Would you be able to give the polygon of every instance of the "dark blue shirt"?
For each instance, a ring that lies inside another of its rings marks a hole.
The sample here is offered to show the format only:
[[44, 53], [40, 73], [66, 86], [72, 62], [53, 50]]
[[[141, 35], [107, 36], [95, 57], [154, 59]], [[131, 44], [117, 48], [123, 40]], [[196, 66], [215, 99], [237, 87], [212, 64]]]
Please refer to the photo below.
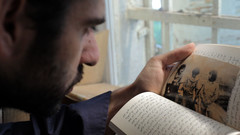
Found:
[[103, 135], [105, 131], [107, 118], [108, 108], [110, 101], [111, 92], [107, 92], [92, 99], [74, 104], [68, 105], [63, 105], [59, 111], [59, 112], [52, 116], [47, 118], [38, 117], [31, 115], [31, 120], [27, 122], [20, 122], [14, 123], [0, 124], [0, 135], [76, 135], [82, 135], [80, 134], [89, 135]]

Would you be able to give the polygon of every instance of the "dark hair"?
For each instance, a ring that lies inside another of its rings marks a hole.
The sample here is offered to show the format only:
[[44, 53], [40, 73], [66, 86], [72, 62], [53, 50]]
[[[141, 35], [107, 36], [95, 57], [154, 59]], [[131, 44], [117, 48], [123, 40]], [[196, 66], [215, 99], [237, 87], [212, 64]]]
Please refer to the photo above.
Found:
[[192, 70], [192, 75], [196, 75], [195, 76], [199, 74], [200, 71], [199, 68], [196, 68]]
[[209, 79], [210, 82], [214, 82], [217, 78], [217, 72], [214, 70], [210, 71], [209, 73], [211, 76]]
[[177, 73], [179, 73], [181, 69], [185, 69], [186, 67], [186, 65], [184, 64], [182, 65], [181, 65], [177, 71]]
[[[27, 0], [26, 13], [29, 18], [34, 22], [37, 29], [38, 30], [42, 32], [42, 31], [46, 31], [49, 32], [49, 29], [52, 30], [54, 29], [56, 31], [60, 29], [63, 24], [63, 20], [68, 9], [73, 0]], [[50, 34], [57, 34], [52, 31], [51, 31], [52, 33]], [[41, 28], [50, 28], [48, 29], [43, 29]]]
[[[35, 26], [34, 28], [36, 29], [38, 33], [37, 37], [40, 35], [45, 35], [44, 38], [48, 39], [47, 40], [55, 38], [61, 33], [62, 28], [64, 25], [64, 20], [67, 12], [70, 6], [70, 5], [73, 0], [27, 0], [26, 13], [29, 18], [34, 22]], [[44, 40], [42, 39], [43, 37], [41, 37], [40, 41]]]
[[33, 43], [28, 51], [28, 58], [32, 59], [32, 61], [36, 60], [37, 59], [33, 56], [40, 58], [45, 56], [43, 55], [48, 55], [54, 53], [53, 51], [56, 51], [57, 47], [52, 45], [57, 38], [61, 35], [63, 28], [65, 24], [65, 19], [71, 4], [74, 0], [27, 0], [26, 6], [25, 8], [25, 12], [27, 16], [33, 23], [33, 29], [36, 30], [36, 36]]

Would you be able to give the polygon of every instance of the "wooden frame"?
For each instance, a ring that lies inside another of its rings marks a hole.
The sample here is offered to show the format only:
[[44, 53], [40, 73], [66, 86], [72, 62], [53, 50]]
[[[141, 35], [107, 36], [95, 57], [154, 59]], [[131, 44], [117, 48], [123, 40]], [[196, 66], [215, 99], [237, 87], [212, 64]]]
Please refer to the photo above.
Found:
[[107, 28], [109, 31], [109, 45], [108, 52], [109, 70], [109, 74], [107, 78], [107, 83], [109, 83], [113, 85], [117, 85], [118, 83], [118, 74], [117, 76], [118, 71], [116, 66], [117, 66], [116, 62], [116, 58], [114, 54], [115, 50], [115, 41], [114, 21], [114, 5], [114, 1], [105, 0], [106, 6], [106, 22]]
[[[154, 38], [153, 40], [154, 34], [152, 30], [153, 28], [153, 23], [150, 21], [145, 21], [145, 26], [148, 30], [148, 32], [146, 36], [146, 46], [145, 44], [146, 48], [146, 52], [145, 50], [146, 54], [146, 58], [147, 60], [151, 58], [153, 56], [154, 56], [155, 49], [154, 42]], [[144, 0], [143, 3], [145, 7], [151, 7], [152, 0]]]

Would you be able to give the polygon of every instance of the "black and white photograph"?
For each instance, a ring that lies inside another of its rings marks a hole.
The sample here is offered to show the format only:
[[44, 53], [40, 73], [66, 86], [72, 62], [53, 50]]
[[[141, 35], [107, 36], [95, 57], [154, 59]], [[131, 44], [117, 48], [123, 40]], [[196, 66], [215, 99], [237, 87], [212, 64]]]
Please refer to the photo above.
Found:
[[234, 87], [237, 79], [237, 75], [239, 72], [239, 67], [227, 63], [197, 55], [194, 55], [189, 57], [189, 58], [179, 65], [171, 75], [166, 83], [165, 92], [164, 96], [169, 99], [188, 108], [200, 113], [204, 115], [212, 118], [220, 122], [225, 123], [227, 122], [227, 115], [228, 103], [231, 96], [232, 90]]

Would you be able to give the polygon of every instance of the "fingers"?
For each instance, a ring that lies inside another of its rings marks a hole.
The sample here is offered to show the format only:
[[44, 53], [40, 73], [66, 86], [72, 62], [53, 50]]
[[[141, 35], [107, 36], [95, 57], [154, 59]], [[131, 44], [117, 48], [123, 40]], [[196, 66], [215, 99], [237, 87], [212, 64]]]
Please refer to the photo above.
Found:
[[195, 44], [193, 43], [189, 43], [191, 44], [188, 44], [182, 47], [169, 52], [160, 56], [162, 58], [160, 58], [162, 62], [163, 66], [166, 66], [174, 63], [185, 59], [187, 57], [193, 52], [195, 48]]

